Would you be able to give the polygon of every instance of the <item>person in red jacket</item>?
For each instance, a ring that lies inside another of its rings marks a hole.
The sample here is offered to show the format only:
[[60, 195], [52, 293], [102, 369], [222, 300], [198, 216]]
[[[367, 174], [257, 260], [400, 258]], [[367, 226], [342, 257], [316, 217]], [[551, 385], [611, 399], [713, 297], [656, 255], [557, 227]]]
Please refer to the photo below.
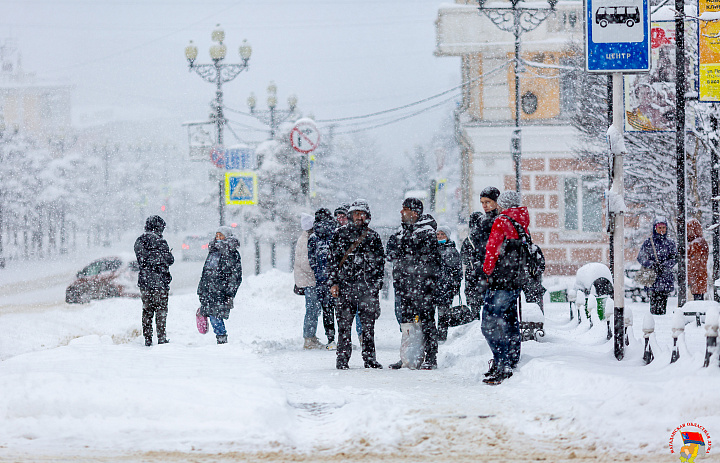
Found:
[[524, 280], [520, 277], [526, 269], [521, 268], [523, 264], [514, 250], [519, 242], [510, 240], [520, 240], [519, 229], [528, 234], [529, 216], [527, 208], [520, 205], [520, 194], [513, 191], [507, 191], [499, 195], [497, 202], [501, 213], [494, 221], [487, 244], [483, 270], [488, 277], [489, 287], [484, 299], [481, 329], [493, 354], [489, 370], [485, 375], [484, 383], [496, 385], [510, 377], [520, 358], [521, 335], [518, 316], [517, 303]]

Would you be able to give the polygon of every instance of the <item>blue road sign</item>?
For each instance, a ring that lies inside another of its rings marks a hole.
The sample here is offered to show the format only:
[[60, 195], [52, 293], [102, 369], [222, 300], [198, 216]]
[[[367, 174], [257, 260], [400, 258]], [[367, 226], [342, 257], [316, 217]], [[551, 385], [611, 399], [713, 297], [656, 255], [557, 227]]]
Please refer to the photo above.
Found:
[[227, 172], [225, 175], [225, 186], [226, 204], [241, 205], [256, 205], [258, 200], [257, 175], [255, 172]]
[[645, 72], [650, 70], [650, 15], [648, 5], [648, 0], [585, 0], [585, 36], [586, 68], [588, 72], [610, 73], [615, 72]]
[[226, 149], [214, 147], [210, 151], [210, 156], [211, 160], [215, 166], [229, 170], [253, 170], [257, 168], [255, 149], [247, 147], [239, 148], [228, 148]]

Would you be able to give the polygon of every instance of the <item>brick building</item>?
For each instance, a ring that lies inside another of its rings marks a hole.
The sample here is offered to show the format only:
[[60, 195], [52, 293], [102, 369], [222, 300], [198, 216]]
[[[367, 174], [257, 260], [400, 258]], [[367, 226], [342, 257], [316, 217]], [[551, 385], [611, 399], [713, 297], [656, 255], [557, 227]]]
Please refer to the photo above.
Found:
[[[558, 4], [556, 10], [534, 30], [523, 34], [521, 56], [526, 63], [524, 72], [520, 76], [522, 146], [521, 185], [524, 205], [528, 207], [531, 219], [530, 228], [534, 241], [543, 248], [547, 263], [547, 274], [565, 275], [574, 274], [578, 267], [589, 262], [607, 262], [609, 253], [604, 210], [604, 192], [607, 187], [607, 173], [575, 159], [573, 147], [577, 142], [576, 130], [567, 121], [568, 110], [574, 103], [573, 86], [568, 73], [561, 69], [571, 58], [570, 40], [582, 43], [582, 1], [569, 1]], [[515, 115], [513, 58], [514, 54], [513, 34], [498, 29], [477, 7], [477, 1], [456, 0], [455, 4], [444, 5], [438, 10], [436, 56], [460, 56], [462, 81], [469, 82], [464, 91], [462, 108], [457, 112], [456, 127], [461, 142], [462, 162], [462, 203], [464, 215], [480, 209], [479, 192], [486, 186], [495, 186], [503, 190], [515, 190], [515, 169], [510, 150]]]

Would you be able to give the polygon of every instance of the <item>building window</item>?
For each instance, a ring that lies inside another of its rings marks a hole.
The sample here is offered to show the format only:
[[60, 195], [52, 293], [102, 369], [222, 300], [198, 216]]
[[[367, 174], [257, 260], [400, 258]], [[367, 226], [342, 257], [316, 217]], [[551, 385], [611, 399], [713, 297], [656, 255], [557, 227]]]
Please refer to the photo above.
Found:
[[583, 232], [602, 232], [602, 210], [603, 196], [605, 188], [605, 181], [599, 177], [587, 176], [578, 176], [564, 178], [564, 227], [566, 230]]

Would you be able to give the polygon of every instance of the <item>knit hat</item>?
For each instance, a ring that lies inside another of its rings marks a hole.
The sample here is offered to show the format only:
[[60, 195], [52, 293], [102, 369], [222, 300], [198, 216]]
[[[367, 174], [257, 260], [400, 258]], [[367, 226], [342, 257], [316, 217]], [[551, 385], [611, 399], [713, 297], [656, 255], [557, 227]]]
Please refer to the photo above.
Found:
[[445, 224], [442, 224], [437, 226], [437, 232], [444, 232], [448, 239], [450, 239], [452, 231], [450, 227], [451, 226], [449, 226]]
[[521, 204], [521, 197], [519, 192], [513, 191], [505, 191], [498, 196], [497, 203], [501, 210], [505, 210], [514, 207], [519, 207]]
[[231, 227], [227, 226], [219, 226], [216, 231], [217, 232], [222, 233], [225, 237], [226, 238], [233, 236], [233, 230]]
[[334, 210], [333, 215], [336, 216], [339, 214], [346, 215], [348, 214], [348, 210], [350, 206], [349, 204], [345, 203], [343, 203]]
[[490, 186], [483, 189], [480, 195], [481, 198], [487, 198], [492, 200], [493, 201], [497, 202], [499, 197], [501, 193], [500, 192], [497, 188]]
[[302, 229], [307, 231], [312, 229], [314, 224], [314, 217], [311, 215], [306, 213], [302, 213], [301, 216], [300, 223], [301, 221], [301, 227]]
[[421, 200], [417, 198], [409, 197], [404, 200], [402, 204], [403, 208], [407, 208], [415, 212], [419, 215], [423, 213], [424, 208]]
[[348, 209], [347, 215], [349, 216], [352, 212], [357, 211], [361, 211], [366, 212], [369, 219], [370, 215], [370, 210], [369, 205], [367, 201], [363, 199], [356, 199]]
[[328, 221], [333, 220], [333, 217], [329, 209], [325, 208], [319, 208], [315, 213], [314, 219], [317, 224], [317, 222]]

